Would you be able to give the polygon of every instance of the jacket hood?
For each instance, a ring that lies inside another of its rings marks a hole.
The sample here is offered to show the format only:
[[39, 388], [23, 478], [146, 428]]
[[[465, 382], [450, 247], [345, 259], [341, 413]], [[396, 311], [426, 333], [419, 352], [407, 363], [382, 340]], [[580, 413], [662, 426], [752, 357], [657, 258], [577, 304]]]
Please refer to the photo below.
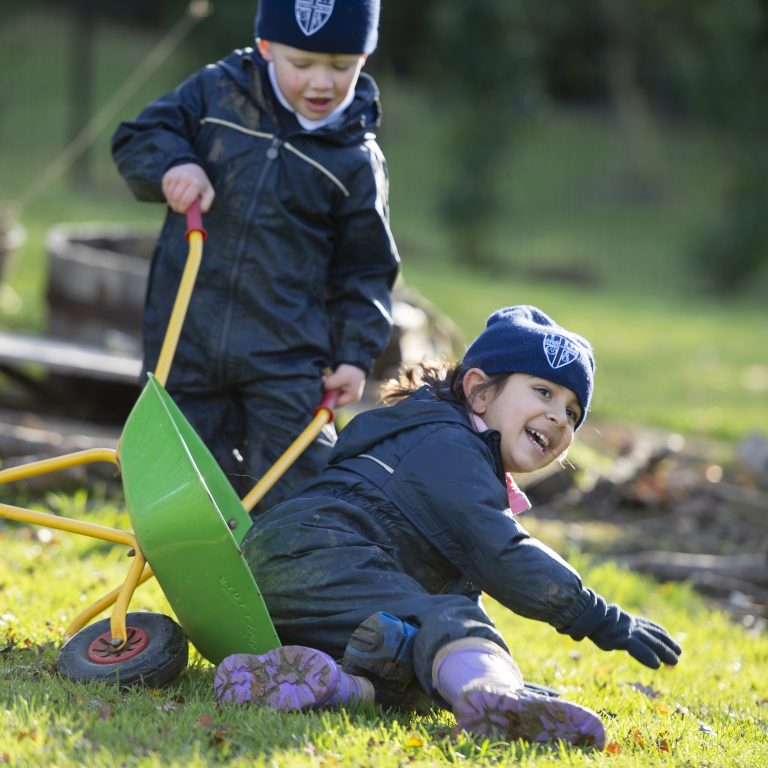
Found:
[[470, 428], [467, 417], [461, 406], [442, 400], [438, 400], [427, 386], [423, 386], [412, 395], [391, 406], [386, 406], [367, 411], [352, 419], [341, 431], [331, 457], [331, 464], [337, 463], [370, 450], [374, 446], [407, 430], [424, 425], [434, 425], [438, 423], [455, 423]]
[[462, 427], [483, 442], [492, 455], [495, 471], [501, 482], [505, 483], [505, 473], [501, 459], [499, 432], [490, 429], [478, 434], [471, 425], [464, 407], [455, 402], [438, 399], [431, 388], [425, 385], [408, 397], [393, 405], [374, 409], [360, 414], [349, 422], [341, 431], [329, 461], [330, 465], [338, 464], [345, 460], [373, 450], [375, 446], [408, 430], [424, 426], [434, 427], [439, 424], [452, 424]]
[[[317, 130], [312, 134], [338, 140], [344, 143], [351, 141], [357, 142], [367, 133], [372, 132], [380, 126], [382, 114], [378, 87], [373, 78], [361, 71], [356, 84], [354, 100], [345, 111], [341, 120]], [[254, 87], [254, 75], [260, 78], [260, 89], [263, 94], [268, 94], [272, 111], [289, 118], [292, 125], [292, 132], [303, 132], [295, 117], [281, 106], [276, 98], [272, 98], [272, 90], [267, 72], [267, 63], [256, 49], [248, 47], [241, 49], [237, 49], [216, 63], [217, 67], [243, 90], [253, 95]], [[285, 119], [279, 119], [280, 125], [286, 125]]]
[[333, 464], [358, 455], [371, 449], [376, 445], [407, 430], [425, 425], [433, 426], [440, 423], [451, 423], [472, 429], [463, 407], [449, 401], [439, 400], [428, 386], [423, 386], [413, 394], [391, 406], [386, 406], [367, 411], [352, 419], [341, 431], [330, 461]]

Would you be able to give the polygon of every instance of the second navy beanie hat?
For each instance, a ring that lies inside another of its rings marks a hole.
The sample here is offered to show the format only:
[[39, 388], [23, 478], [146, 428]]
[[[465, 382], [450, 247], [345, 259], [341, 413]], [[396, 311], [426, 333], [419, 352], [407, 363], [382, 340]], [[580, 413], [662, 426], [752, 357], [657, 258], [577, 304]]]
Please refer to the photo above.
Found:
[[380, 0], [260, 0], [255, 22], [255, 37], [266, 40], [281, 43], [298, 49], [320, 53], [371, 54], [377, 46], [380, 5]]
[[547, 379], [568, 388], [576, 395], [583, 413], [576, 427], [581, 426], [589, 409], [593, 388], [595, 364], [591, 345], [586, 339], [561, 327], [542, 311], [531, 305], [519, 305], [504, 308], [495, 312], [488, 318], [485, 330], [469, 346], [462, 360], [465, 369], [475, 367], [490, 375], [501, 373], [524, 373]]

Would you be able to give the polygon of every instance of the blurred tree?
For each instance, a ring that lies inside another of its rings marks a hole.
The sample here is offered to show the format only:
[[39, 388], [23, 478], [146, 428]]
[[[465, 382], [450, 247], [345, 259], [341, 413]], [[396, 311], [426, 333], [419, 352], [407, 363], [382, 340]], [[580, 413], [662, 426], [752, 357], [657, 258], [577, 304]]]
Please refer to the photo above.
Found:
[[[546, 100], [614, 108], [631, 141], [638, 169], [653, 170], [655, 121], [663, 117], [702, 120], [730, 140], [724, 161], [732, 168], [730, 197], [692, 263], [721, 289], [736, 290], [768, 262], [768, 146], [763, 139], [768, 129], [768, 104], [764, 97], [768, 83], [768, 0], [583, 0], [578, 5], [566, 0], [455, 0], [439, 3], [434, 0], [383, 0], [380, 45], [368, 68], [375, 74], [386, 72], [415, 81], [427, 92], [433, 106], [436, 141], [446, 132], [443, 154], [447, 180], [438, 202], [455, 253], [480, 265], [494, 265], [493, 230], [497, 220], [501, 169], [532, 114]], [[214, 0], [214, 14], [193, 30], [184, 51], [191, 71], [239, 46], [251, 45], [257, 0]], [[22, 5], [56, 5], [74, 9], [86, 3], [94, 14], [168, 30], [184, 12], [189, 0], [28, 0]], [[5, 0], [4, 14], [21, 9], [21, 0]]]
[[607, 98], [606, 64], [607, 32], [602, 13], [602, 0], [584, 0], [577, 4], [562, 0], [550, 0], [550, 2], [530, 5], [529, 10], [532, 25], [539, 49], [539, 64], [543, 81], [548, 95], [559, 103], [580, 105], [603, 105]]
[[430, 33], [430, 22], [432, 14], [438, 6], [437, 0], [382, 0], [380, 23], [379, 44], [369, 66], [378, 72], [387, 71], [401, 78], [417, 78], [421, 72], [419, 68], [425, 52], [431, 46]]
[[[713, 217], [712, 227], [690, 256], [693, 267], [712, 287], [724, 292], [738, 291], [768, 262], [768, 174], [768, 147], [763, 139], [768, 128], [768, 105], [764, 97], [768, 83], [768, 3], [764, 0], [679, 0], [673, 4], [664, 0], [602, 0], [610, 30], [606, 72], [614, 94], [637, 97], [623, 100], [624, 108], [641, 107], [634, 111], [635, 125], [651, 125], [647, 117], [680, 118], [708, 126], [723, 139], [723, 164], [729, 168], [730, 186], [720, 215]], [[614, 87], [623, 80], [624, 89]], [[618, 39], [620, 47], [611, 46]], [[634, 88], [627, 88], [633, 78]]]
[[492, 268], [499, 262], [492, 245], [493, 228], [498, 215], [500, 174], [517, 132], [526, 119], [528, 110], [539, 97], [537, 58], [538, 51], [531, 27], [528, 5], [535, 0], [454, 0], [432, 6], [429, 40], [424, 47], [424, 71], [436, 118], [441, 123], [439, 133], [447, 136], [444, 157], [449, 181], [439, 200], [443, 224], [449, 233], [454, 255], [479, 267]]
[[768, 5], [764, 0], [687, 0], [673, 4], [657, 0], [648, 0], [653, 14], [653, 26], [666, 70], [672, 73], [689, 112], [707, 122], [729, 140], [730, 153], [724, 159], [731, 167], [729, 192], [719, 218], [694, 255], [694, 263], [701, 268], [712, 287], [722, 292], [734, 292], [744, 287], [768, 262], [768, 145], [764, 139], [768, 130], [768, 103], [765, 98], [768, 87]]
[[[77, 0], [74, 7], [74, 17], [73, 33], [70, 39], [71, 51], [71, 74], [70, 83], [71, 89], [70, 132], [70, 140], [74, 141], [82, 130], [92, 112], [92, 81], [94, 41], [93, 0]], [[71, 166], [70, 175], [74, 184], [85, 185], [90, 181], [90, 153], [86, 147]]]

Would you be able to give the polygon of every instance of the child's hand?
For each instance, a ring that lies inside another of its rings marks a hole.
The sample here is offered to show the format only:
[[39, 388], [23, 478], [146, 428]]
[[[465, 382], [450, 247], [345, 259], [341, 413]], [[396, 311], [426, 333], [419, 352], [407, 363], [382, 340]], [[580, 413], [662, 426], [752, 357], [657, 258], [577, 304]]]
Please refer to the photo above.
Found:
[[677, 664], [682, 649], [669, 635], [663, 627], [643, 617], [636, 617], [622, 610], [616, 604], [607, 606], [606, 616], [597, 628], [587, 636], [602, 650], [625, 650], [637, 660], [647, 666], [656, 669], [660, 667], [662, 663], [670, 665]]
[[362, 397], [366, 376], [365, 372], [356, 366], [342, 363], [334, 371], [326, 375], [323, 380], [325, 391], [337, 390], [339, 394], [336, 408], [359, 401]]
[[213, 187], [205, 172], [199, 165], [192, 163], [187, 163], [170, 168], [164, 175], [162, 179], [162, 190], [170, 208], [178, 213], [185, 213], [199, 197], [201, 213], [205, 213], [209, 211], [215, 196]]

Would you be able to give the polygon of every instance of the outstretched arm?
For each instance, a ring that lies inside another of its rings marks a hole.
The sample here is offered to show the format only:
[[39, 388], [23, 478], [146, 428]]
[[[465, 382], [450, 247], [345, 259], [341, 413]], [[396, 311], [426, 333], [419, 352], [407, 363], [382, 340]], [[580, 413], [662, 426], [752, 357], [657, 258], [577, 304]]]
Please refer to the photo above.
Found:
[[452, 563], [479, 588], [519, 615], [549, 623], [560, 632], [578, 640], [588, 637], [602, 650], [626, 650], [637, 660], [650, 667], [677, 663], [681, 648], [661, 626], [641, 617], [635, 617], [614, 604], [610, 605], [592, 590], [584, 587], [579, 573], [558, 554], [527, 532], [509, 511], [506, 490], [501, 478], [492, 472], [494, 456], [488, 447], [488, 461], [478, 461], [479, 435], [468, 438], [466, 429], [436, 429], [411, 449], [398, 468], [399, 473], [408, 473], [407, 482], [401, 478], [400, 486], [408, 485], [408, 496], [402, 499], [402, 508], [418, 508], [419, 519], [428, 520], [424, 532]]

